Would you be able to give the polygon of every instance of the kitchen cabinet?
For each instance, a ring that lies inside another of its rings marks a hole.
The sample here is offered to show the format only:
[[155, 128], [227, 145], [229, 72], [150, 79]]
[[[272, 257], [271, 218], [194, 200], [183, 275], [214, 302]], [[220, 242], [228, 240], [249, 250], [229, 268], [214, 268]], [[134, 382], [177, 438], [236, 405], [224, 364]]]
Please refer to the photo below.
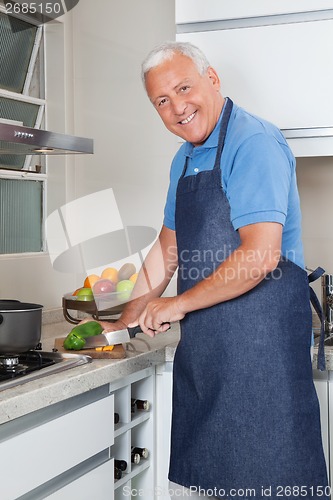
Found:
[[157, 466], [156, 471], [156, 491], [160, 500], [170, 500], [168, 493], [169, 485], [168, 478], [170, 447], [171, 426], [172, 402], [173, 362], [167, 362], [162, 365], [156, 367], [156, 462]]
[[256, 114], [274, 123], [281, 129], [295, 129], [319, 127], [332, 127], [333, 100], [329, 98], [333, 82], [333, 64], [328, 63], [331, 59], [330, 50], [333, 44], [333, 19], [320, 21], [264, 26], [177, 34], [177, 41], [189, 41], [201, 48], [207, 56], [210, 62], [217, 70], [221, 78], [222, 94], [229, 96], [239, 105]]
[[[111, 449], [112, 458], [116, 460], [125, 460], [127, 464], [127, 469], [122, 478], [114, 482], [114, 499], [118, 500], [122, 498], [139, 497], [149, 500], [154, 498], [155, 422], [155, 368], [150, 367], [127, 376], [111, 384], [110, 389], [114, 397], [114, 410], [119, 416], [119, 422], [114, 427], [114, 443]], [[131, 463], [131, 447], [147, 448], [149, 454], [147, 458], [141, 458], [138, 464]], [[149, 410], [133, 409], [131, 400], [142, 400], [149, 402]]]
[[330, 451], [331, 447], [330, 442], [330, 433], [329, 410], [329, 388], [328, 377], [329, 372], [326, 371], [322, 372], [318, 370], [313, 370], [314, 378], [314, 383], [319, 401], [320, 409], [321, 428], [323, 445], [327, 468], [328, 477], [333, 477], [330, 473]]
[[109, 460], [109, 461], [95, 468], [52, 494], [47, 496], [47, 500], [66, 500], [71, 499], [90, 500], [93, 498], [109, 500], [113, 500], [114, 498], [113, 491], [110, 486], [112, 485], [114, 470], [114, 460]]
[[[0, 431], [1, 500], [23, 499], [28, 500], [44, 499], [58, 491], [54, 498], [68, 498], [65, 492], [69, 484], [105, 463], [104, 471], [112, 469], [110, 449], [114, 441], [113, 430], [114, 396], [109, 394], [108, 387], [102, 387], [98, 389], [35, 412], [2, 425]], [[109, 480], [107, 490], [98, 498], [106, 500], [112, 498], [113, 476], [108, 474], [104, 478]], [[89, 489], [91, 496], [96, 491], [92, 483]]]
[[[154, 448], [155, 430], [154, 423], [155, 401], [155, 368], [149, 367], [122, 378], [89, 392], [27, 415], [0, 426], [1, 500], [37, 500], [46, 498], [68, 500], [68, 498], [77, 498], [89, 500], [94, 497], [100, 500], [118, 500], [125, 497], [138, 496], [136, 492], [141, 492], [147, 500], [154, 498]], [[131, 447], [148, 448], [149, 454], [147, 459], [142, 458], [138, 464], [131, 464]], [[125, 460], [129, 466], [121, 479], [114, 481], [114, 459]], [[136, 409], [133, 413], [131, 403], [132, 399], [149, 401], [150, 405], [149, 411]], [[114, 412], [119, 414], [120, 419], [118, 424], [114, 424]]]
[[250, 2], [247, 0], [233, 0], [233, 2], [226, 0], [207, 0], [203, 3], [202, 0], [176, 0], [176, 23], [193, 23], [200, 22], [242, 18], [251, 18], [260, 16], [277, 15], [281, 15], [289, 13], [302, 13], [310, 11], [316, 11], [324, 9], [332, 9], [333, 5], [332, 0], [303, 0], [300, 2], [297, 0], [281, 0], [278, 2], [267, 2], [267, 0], [253, 0]]
[[[329, 402], [328, 406], [329, 426], [329, 437], [330, 457], [330, 470], [331, 486], [333, 482], [333, 374], [330, 370], [330, 372], [328, 372], [328, 398]], [[333, 497], [333, 490], [332, 488], [331, 497], [332, 499]]]
[[220, 75], [222, 95], [230, 96], [239, 106], [276, 124], [283, 132], [295, 156], [329, 156], [333, 154], [333, 101], [330, 97], [333, 80], [333, 67], [330, 50], [333, 43], [333, 2], [324, 1], [314, 7], [314, 3], [302, 3], [302, 12], [298, 12], [294, 1], [288, 9], [286, 2], [279, 2], [279, 6], [258, 1], [246, 7], [244, 0], [225, 8], [218, 2], [208, 2], [209, 12], [205, 16], [197, 1], [193, 10], [185, 8], [186, 0], [176, 0], [177, 41], [189, 41], [201, 48]]

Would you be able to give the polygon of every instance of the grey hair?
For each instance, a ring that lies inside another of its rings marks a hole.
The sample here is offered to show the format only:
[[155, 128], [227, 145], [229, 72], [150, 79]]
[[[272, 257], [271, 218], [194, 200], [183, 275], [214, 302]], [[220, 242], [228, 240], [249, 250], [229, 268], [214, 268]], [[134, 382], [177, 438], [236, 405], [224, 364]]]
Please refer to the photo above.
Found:
[[209, 67], [211, 65], [202, 51], [194, 45], [188, 42], [166, 41], [153, 49], [146, 57], [142, 64], [141, 71], [141, 75], [144, 86], [145, 86], [145, 78], [147, 73], [152, 69], [158, 66], [167, 60], [171, 60], [175, 53], [179, 53], [190, 58], [196, 66], [200, 75], [204, 75]]

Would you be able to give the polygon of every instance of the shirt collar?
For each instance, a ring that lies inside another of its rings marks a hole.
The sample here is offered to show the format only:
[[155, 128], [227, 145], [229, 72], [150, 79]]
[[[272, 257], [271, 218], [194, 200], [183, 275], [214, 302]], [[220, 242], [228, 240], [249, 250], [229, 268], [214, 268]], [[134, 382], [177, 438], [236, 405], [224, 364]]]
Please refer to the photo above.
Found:
[[[206, 140], [201, 146], [197, 146], [195, 149], [199, 151], [199, 150], [206, 149], [217, 148], [218, 144], [220, 126], [222, 119], [223, 114], [225, 109], [225, 105], [227, 101], [227, 97], [226, 99], [219, 118], [212, 132]], [[193, 144], [189, 142], [185, 142], [185, 156], [191, 156], [192, 153], [194, 148]]]

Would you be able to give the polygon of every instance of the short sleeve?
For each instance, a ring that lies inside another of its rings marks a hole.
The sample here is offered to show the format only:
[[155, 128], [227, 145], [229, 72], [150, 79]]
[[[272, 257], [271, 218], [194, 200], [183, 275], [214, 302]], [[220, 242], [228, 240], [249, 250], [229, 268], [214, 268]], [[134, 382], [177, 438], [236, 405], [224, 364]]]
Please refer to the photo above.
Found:
[[183, 145], [179, 150], [175, 156], [172, 162], [170, 172], [170, 178], [168, 191], [164, 211], [164, 218], [163, 223], [166, 227], [170, 229], [175, 230], [175, 220], [176, 200], [176, 196], [178, 181], [182, 173], [183, 168], [185, 159], [184, 154], [185, 146]]
[[176, 187], [172, 184], [170, 183], [168, 191], [167, 196], [166, 202], [164, 210], [164, 218], [163, 223], [166, 227], [170, 229], [175, 230], [175, 214], [176, 192]]
[[275, 137], [264, 133], [259, 133], [246, 139], [237, 150], [226, 186], [226, 192], [231, 208], [231, 221], [235, 230], [247, 225], [260, 222], [277, 222], [284, 225], [286, 220], [291, 179], [293, 165], [291, 164], [284, 145], [279, 142]]

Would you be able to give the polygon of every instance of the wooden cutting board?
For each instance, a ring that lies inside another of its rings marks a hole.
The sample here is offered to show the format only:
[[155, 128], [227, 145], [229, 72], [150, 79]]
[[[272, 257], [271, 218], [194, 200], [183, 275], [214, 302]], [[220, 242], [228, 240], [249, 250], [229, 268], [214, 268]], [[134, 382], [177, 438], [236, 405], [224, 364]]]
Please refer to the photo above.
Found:
[[122, 344], [115, 345], [113, 351], [96, 351], [95, 349], [73, 350], [64, 350], [63, 344], [65, 337], [63, 338], [56, 338], [54, 346], [59, 352], [74, 353], [87, 355], [93, 358], [98, 359], [121, 359], [126, 357], [126, 353], [124, 348]]

